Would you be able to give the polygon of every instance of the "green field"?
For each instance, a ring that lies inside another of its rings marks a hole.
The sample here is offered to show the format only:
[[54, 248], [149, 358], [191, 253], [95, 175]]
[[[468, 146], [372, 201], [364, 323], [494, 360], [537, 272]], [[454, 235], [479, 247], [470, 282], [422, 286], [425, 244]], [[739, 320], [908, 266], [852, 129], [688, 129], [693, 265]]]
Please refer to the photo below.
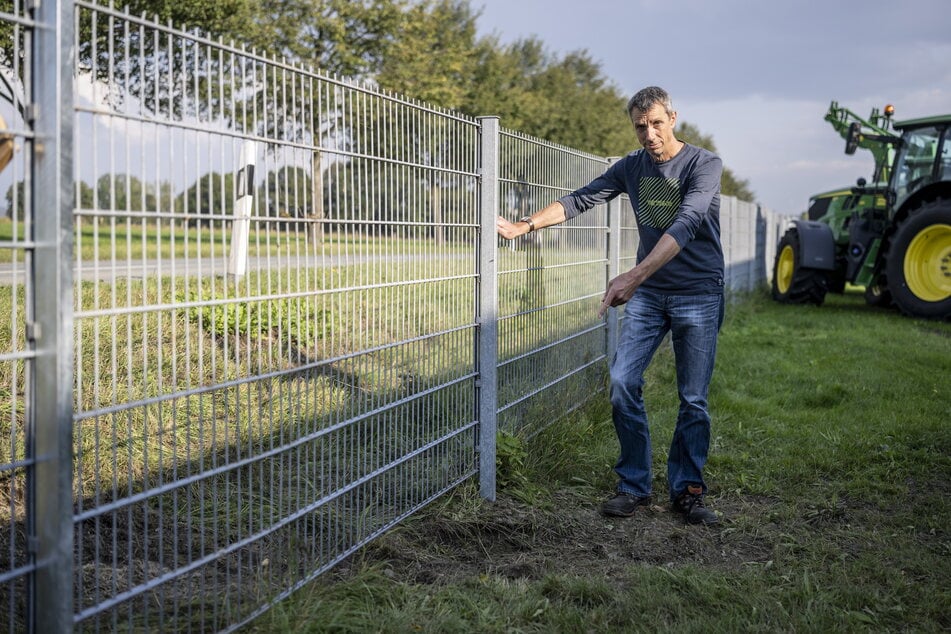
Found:
[[[204, 224], [189, 223], [180, 218], [154, 220], [77, 216], [74, 220], [73, 243], [77, 261], [87, 263], [115, 260], [121, 265], [127, 260], [153, 262], [175, 258], [228, 257], [231, 238], [230, 221], [217, 220]], [[320, 245], [316, 248], [309, 244], [308, 227], [313, 225], [287, 223], [279, 219], [253, 217], [248, 248], [248, 257], [274, 256], [284, 253], [315, 253], [321, 255], [343, 255], [358, 252], [364, 255], [388, 254], [393, 252], [410, 253], [419, 248], [420, 241], [414, 236], [390, 236], [385, 239], [357, 233], [352, 234], [331, 232], [324, 233]], [[0, 217], [0, 242], [23, 242], [29, 226], [23, 222]], [[7, 263], [24, 256], [15, 249], [1, 249], [0, 263]], [[443, 244], [442, 251], [453, 250]]]
[[830, 296], [822, 308], [777, 305], [759, 294], [729, 307], [711, 397], [714, 416], [713, 443], [708, 471], [709, 505], [724, 516], [720, 528], [689, 527], [666, 510], [664, 463], [677, 407], [671, 354], [663, 348], [651, 369], [646, 397], [654, 431], [656, 504], [644, 514], [625, 520], [603, 518], [596, 510], [613, 486], [612, 467], [616, 450], [609, 410], [603, 402], [573, 415], [530, 440], [508, 439], [500, 448], [502, 490], [496, 503], [482, 502], [474, 487], [464, 487], [382, 538], [256, 621], [253, 631], [338, 632], [709, 632], [948, 631], [951, 626], [951, 502], [946, 489], [951, 473], [951, 324], [906, 319], [893, 312], [866, 308], [860, 294]]

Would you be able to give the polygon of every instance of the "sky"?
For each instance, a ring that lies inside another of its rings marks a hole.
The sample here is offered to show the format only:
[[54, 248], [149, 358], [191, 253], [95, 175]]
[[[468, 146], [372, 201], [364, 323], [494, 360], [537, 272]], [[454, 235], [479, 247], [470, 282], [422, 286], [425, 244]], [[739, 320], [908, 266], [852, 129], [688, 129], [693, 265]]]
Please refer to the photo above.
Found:
[[472, 7], [481, 13], [477, 23], [480, 36], [495, 36], [502, 44], [537, 36], [554, 56], [584, 49], [601, 67], [603, 74], [627, 97], [648, 84], [662, 86], [671, 94], [679, 120], [691, 123], [713, 139], [724, 164], [740, 178], [747, 180], [759, 203], [780, 213], [797, 214], [804, 211], [812, 194], [853, 184], [858, 177], [870, 178], [873, 164], [870, 152], [860, 150], [853, 156], [844, 155], [844, 141], [824, 118], [832, 100], [866, 118], [873, 107], [895, 106], [895, 120], [951, 113], [951, 0], [578, 0], [471, 0]]

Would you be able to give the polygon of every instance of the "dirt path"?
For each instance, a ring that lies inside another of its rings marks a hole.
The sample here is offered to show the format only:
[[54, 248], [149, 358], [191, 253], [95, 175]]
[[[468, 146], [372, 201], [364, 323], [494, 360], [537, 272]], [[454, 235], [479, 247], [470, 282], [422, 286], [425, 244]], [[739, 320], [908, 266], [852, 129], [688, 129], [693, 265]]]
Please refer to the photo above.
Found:
[[[550, 504], [532, 506], [502, 494], [495, 503], [483, 503], [477, 511], [465, 517], [428, 517], [384, 536], [367, 549], [363, 561], [382, 565], [389, 576], [411, 583], [450, 584], [487, 573], [513, 579], [539, 579], [548, 574], [570, 571], [579, 576], [611, 576], [637, 562], [652, 566], [700, 565], [732, 570], [750, 563], [766, 563], [778, 528], [768, 525], [754, 531], [738, 530], [728, 521], [716, 527], [690, 526], [664, 506], [656, 504], [630, 518], [607, 518], [598, 513], [599, 500], [588, 499], [571, 490], [555, 492]], [[714, 507], [729, 517], [749, 510], [719, 500]]]

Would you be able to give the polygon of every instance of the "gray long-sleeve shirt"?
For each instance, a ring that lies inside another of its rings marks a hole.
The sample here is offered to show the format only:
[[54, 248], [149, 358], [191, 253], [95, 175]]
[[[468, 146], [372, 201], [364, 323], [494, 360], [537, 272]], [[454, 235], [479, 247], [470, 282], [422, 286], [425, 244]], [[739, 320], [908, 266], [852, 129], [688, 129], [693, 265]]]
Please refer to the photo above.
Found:
[[663, 234], [668, 233], [682, 249], [677, 256], [658, 270], [642, 284], [643, 288], [666, 294], [685, 295], [723, 292], [724, 263], [719, 223], [721, 160], [712, 152], [686, 143], [679, 153], [670, 160], [658, 163], [644, 150], [637, 150], [610, 166], [605, 173], [587, 185], [559, 199], [569, 219], [599, 204], [604, 203], [627, 192], [634, 210], [640, 238], [637, 257], [640, 262], [654, 247]]

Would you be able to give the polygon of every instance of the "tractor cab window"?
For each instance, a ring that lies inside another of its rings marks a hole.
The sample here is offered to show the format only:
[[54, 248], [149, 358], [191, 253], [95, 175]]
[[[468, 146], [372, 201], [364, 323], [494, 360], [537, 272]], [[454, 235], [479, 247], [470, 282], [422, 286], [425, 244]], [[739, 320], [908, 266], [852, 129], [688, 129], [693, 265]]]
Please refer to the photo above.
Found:
[[906, 132], [903, 137], [901, 149], [898, 157], [895, 178], [895, 191], [899, 200], [912, 193], [930, 180], [932, 175], [940, 137], [940, 131], [932, 126]]
[[944, 138], [941, 153], [939, 167], [939, 180], [951, 180], [951, 127], [947, 127], [944, 132]]
[[809, 220], [817, 220], [826, 214], [833, 198], [826, 197], [821, 198], [815, 198], [810, 200], [810, 204], [807, 211], [807, 216]]

